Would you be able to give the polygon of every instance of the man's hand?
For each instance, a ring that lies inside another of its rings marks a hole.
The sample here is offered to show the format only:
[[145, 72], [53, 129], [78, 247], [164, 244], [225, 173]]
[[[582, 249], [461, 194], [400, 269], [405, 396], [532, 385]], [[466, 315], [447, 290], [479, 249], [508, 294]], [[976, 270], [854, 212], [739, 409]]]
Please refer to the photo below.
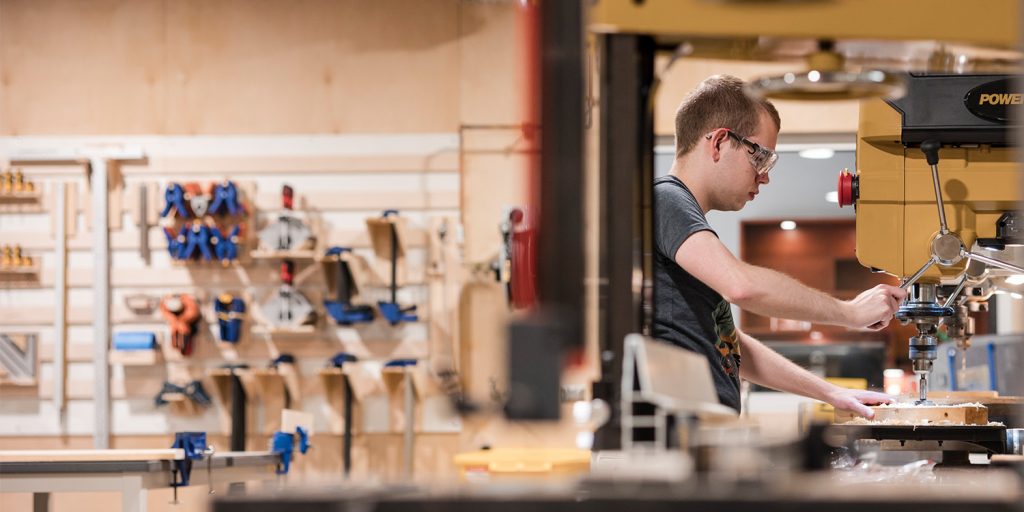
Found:
[[873, 330], [879, 330], [887, 326], [900, 304], [907, 297], [907, 292], [901, 288], [882, 284], [863, 292], [853, 299], [845, 302], [848, 312], [848, 321], [847, 326], [855, 328], [867, 328]]
[[893, 402], [895, 398], [888, 394], [870, 391], [848, 389], [838, 387], [828, 395], [826, 401], [832, 405], [837, 409], [851, 411], [867, 419], [873, 419], [874, 415], [874, 411], [865, 405], [876, 405]]

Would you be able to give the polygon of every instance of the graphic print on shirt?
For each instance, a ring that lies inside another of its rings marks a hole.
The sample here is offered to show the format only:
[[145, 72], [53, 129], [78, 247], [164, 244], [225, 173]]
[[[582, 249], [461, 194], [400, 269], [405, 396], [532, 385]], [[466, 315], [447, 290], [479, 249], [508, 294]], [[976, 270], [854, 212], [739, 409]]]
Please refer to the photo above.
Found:
[[734, 323], [729, 302], [722, 300], [712, 312], [717, 338], [715, 345], [721, 356], [720, 364], [725, 372], [732, 377], [738, 377], [738, 371], [740, 363], [740, 347], [738, 337]]

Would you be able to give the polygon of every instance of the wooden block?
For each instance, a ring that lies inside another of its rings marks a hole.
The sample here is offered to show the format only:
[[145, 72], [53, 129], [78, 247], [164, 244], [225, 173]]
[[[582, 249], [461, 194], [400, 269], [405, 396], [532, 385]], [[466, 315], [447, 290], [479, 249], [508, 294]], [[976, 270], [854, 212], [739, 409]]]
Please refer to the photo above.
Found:
[[296, 432], [297, 427], [301, 427], [305, 430], [309, 436], [313, 436], [314, 414], [291, 409], [286, 409], [282, 411], [281, 422], [282, 431], [288, 433], [292, 433]]
[[[910, 425], [919, 424], [987, 425], [988, 421], [988, 411], [985, 406], [963, 405], [940, 405], [930, 406], [898, 405], [896, 406], [876, 406], [870, 407], [875, 413], [875, 418], [871, 421], [879, 423], [904, 424]], [[835, 416], [835, 423], [844, 423], [861, 418], [851, 411], [837, 410]]]
[[0, 451], [0, 462], [68, 462], [123, 461], [174, 460], [184, 460], [184, 450], [180, 449], [119, 449], [117, 450], [18, 450]]

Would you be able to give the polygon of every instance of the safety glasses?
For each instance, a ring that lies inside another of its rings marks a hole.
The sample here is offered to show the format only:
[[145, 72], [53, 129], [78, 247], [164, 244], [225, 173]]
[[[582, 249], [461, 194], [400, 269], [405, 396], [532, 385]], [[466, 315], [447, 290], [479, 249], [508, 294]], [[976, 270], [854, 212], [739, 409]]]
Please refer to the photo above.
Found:
[[[748, 148], [748, 157], [759, 178], [768, 174], [773, 168], [777, 162], [778, 158], [777, 153], [733, 132], [732, 130], [727, 130], [727, 134]], [[706, 136], [709, 140], [712, 135]]]

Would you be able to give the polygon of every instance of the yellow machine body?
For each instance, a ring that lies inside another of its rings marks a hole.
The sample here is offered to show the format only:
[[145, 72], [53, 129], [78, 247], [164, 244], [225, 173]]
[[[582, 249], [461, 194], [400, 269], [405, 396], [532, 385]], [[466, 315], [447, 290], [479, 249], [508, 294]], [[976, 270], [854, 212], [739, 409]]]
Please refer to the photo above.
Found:
[[[931, 240], [939, 231], [939, 220], [931, 171], [919, 147], [905, 148], [901, 142], [901, 114], [883, 100], [864, 100], [861, 105], [856, 153], [859, 182], [859, 199], [856, 204], [856, 251], [860, 264], [901, 277], [912, 275], [931, 257]], [[1004, 213], [1014, 210], [1021, 199], [1021, 175], [1014, 148], [982, 146], [967, 148], [942, 147], [938, 166], [948, 228], [959, 235], [968, 249], [980, 238], [995, 238], [997, 221]], [[936, 283], [957, 277], [965, 269], [966, 259], [957, 264], [946, 267], [934, 266], [923, 275], [921, 281]]]

